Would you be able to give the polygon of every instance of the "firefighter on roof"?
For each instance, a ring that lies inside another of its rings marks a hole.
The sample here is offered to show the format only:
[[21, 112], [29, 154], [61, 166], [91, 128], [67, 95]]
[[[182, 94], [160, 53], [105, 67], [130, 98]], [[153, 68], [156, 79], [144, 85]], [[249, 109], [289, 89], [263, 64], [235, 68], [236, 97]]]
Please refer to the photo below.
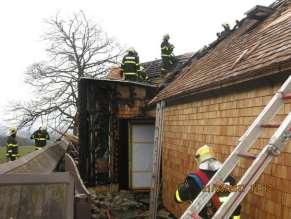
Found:
[[169, 43], [169, 34], [165, 34], [163, 37], [163, 40], [161, 44], [161, 54], [162, 62], [161, 73], [164, 74], [169, 70], [172, 68], [175, 63], [175, 58], [173, 54], [174, 47], [173, 45]]
[[[199, 170], [188, 174], [183, 184], [180, 184], [177, 189], [175, 195], [175, 202], [181, 203], [187, 201], [193, 201], [202, 189], [205, 192], [209, 192], [207, 187], [205, 187], [208, 182], [211, 178], [222, 165], [214, 156], [212, 150], [209, 146], [205, 145], [198, 149], [195, 155], [195, 159], [199, 168]], [[235, 181], [233, 177], [229, 176], [222, 185], [214, 188], [216, 192], [213, 196], [211, 200], [206, 206], [198, 215], [204, 219], [210, 219], [214, 214], [221, 204], [227, 200], [230, 191], [235, 185]], [[230, 219], [240, 219], [240, 206], [238, 206], [233, 215]]]
[[127, 53], [123, 58], [121, 66], [123, 73], [124, 79], [127, 80], [134, 81], [147, 82], [149, 79], [146, 73], [146, 72], [143, 71], [143, 67], [141, 66], [139, 62], [139, 58], [138, 54], [133, 48], [129, 48], [127, 51]]
[[13, 161], [19, 157], [18, 148], [17, 140], [16, 139], [16, 135], [17, 131], [16, 128], [10, 128], [9, 133], [9, 135], [7, 139], [6, 146], [6, 157], [8, 161]]
[[127, 53], [123, 58], [122, 62], [121, 67], [123, 71], [124, 78], [125, 80], [138, 81], [139, 79], [140, 69], [139, 58], [138, 54], [133, 48], [129, 48], [127, 51]]
[[46, 146], [46, 141], [50, 139], [48, 132], [47, 133], [46, 127], [42, 126], [31, 135], [31, 139], [34, 139], [35, 141], [35, 150], [41, 149], [42, 147]]

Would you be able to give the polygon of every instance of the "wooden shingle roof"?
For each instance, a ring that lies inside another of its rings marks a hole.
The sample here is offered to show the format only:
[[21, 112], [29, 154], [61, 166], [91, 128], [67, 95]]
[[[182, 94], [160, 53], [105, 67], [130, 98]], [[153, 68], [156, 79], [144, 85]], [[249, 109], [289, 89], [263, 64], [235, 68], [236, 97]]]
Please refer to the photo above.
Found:
[[264, 76], [278, 73], [283, 70], [291, 69], [291, 2], [286, 0], [274, 7], [272, 12], [267, 18], [260, 20], [246, 17], [240, 23], [237, 28], [233, 30], [225, 37], [221, 40], [216, 42], [202, 57], [193, 58], [190, 64], [183, 69], [176, 79], [158, 94], [151, 102], [156, 102], [163, 99], [174, 98], [191, 94], [199, 93], [214, 89], [218, 89], [223, 86], [226, 86]]

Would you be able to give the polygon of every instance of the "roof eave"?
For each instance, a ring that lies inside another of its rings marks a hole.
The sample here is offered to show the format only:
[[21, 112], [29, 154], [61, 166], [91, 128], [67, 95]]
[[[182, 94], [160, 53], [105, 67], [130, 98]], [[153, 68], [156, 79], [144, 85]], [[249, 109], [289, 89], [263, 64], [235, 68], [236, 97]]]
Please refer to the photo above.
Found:
[[165, 100], [167, 101], [176, 100], [199, 94], [206, 93], [211, 91], [220, 89], [236, 85], [245, 82], [253, 80], [257, 80], [268, 76], [278, 74], [286, 71], [291, 70], [291, 59], [288, 59], [283, 62], [275, 63], [272, 64], [272, 65], [264, 67], [262, 70], [262, 68], [255, 71], [249, 71], [242, 75], [238, 75], [235, 77], [231, 77], [224, 80], [218, 81], [199, 88], [188, 91], [182, 92], [178, 94], [171, 96], [163, 98], [159, 98], [158, 96], [154, 97], [149, 103], [150, 104], [154, 104], [160, 101]]

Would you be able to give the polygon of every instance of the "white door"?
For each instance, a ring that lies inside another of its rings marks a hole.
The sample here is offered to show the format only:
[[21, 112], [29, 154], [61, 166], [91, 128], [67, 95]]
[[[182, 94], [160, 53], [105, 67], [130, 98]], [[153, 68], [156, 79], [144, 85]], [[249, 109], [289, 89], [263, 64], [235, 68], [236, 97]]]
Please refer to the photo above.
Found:
[[132, 189], [145, 189], [150, 188], [151, 183], [152, 171], [153, 154], [154, 142], [154, 124], [133, 124], [132, 127], [132, 173], [131, 177], [132, 181]]

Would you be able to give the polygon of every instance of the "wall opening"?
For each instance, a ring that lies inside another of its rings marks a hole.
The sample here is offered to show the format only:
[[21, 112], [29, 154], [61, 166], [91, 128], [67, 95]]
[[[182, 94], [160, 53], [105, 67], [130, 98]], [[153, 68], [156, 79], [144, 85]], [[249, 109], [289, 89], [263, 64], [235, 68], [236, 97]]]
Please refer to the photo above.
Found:
[[120, 119], [119, 122], [119, 168], [118, 174], [119, 182], [119, 188], [122, 189], [128, 189], [129, 187], [129, 181], [128, 183], [129, 176], [128, 169], [129, 171], [128, 158], [128, 120], [124, 119]]

